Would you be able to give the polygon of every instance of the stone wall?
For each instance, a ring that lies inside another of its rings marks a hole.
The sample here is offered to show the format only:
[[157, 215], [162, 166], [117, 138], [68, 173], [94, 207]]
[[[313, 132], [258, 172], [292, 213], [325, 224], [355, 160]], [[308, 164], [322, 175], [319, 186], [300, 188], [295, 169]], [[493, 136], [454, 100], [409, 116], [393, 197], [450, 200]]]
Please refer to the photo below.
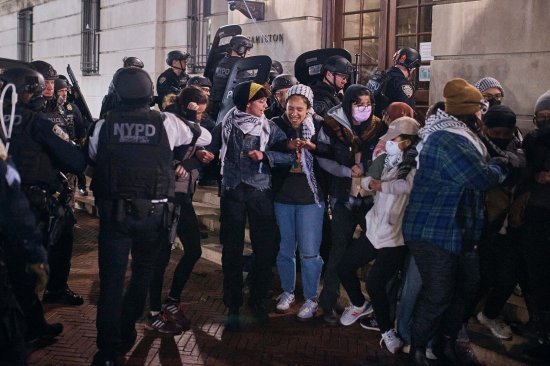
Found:
[[432, 70], [430, 89], [430, 102], [441, 100], [443, 88], [446, 81], [454, 77], [461, 77], [473, 83], [485, 76], [491, 76], [500, 81], [504, 88], [504, 98], [503, 103], [509, 106], [518, 114], [521, 128], [527, 130], [533, 128], [531, 117], [536, 99], [544, 92], [550, 88], [550, 43], [547, 36], [550, 32], [550, 23], [547, 18], [550, 13], [550, 0], [476, 0], [472, 1], [454, 2], [441, 1], [433, 8], [432, 50], [435, 60], [431, 62]]

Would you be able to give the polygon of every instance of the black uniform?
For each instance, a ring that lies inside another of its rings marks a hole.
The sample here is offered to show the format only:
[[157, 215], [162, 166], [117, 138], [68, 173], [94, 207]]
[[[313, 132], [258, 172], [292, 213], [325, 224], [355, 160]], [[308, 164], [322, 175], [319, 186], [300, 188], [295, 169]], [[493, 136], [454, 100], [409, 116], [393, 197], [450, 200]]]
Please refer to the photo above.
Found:
[[379, 100], [384, 98], [377, 98], [374, 113], [377, 116], [381, 116], [383, 110], [387, 108], [388, 105], [394, 102], [402, 102], [408, 104], [411, 108], [415, 109], [415, 102], [413, 98], [414, 91], [414, 87], [399, 68], [394, 66], [386, 70], [387, 78], [385, 93], [386, 100], [383, 101]]
[[273, 100], [268, 108], [264, 112], [264, 114], [268, 119], [272, 119], [277, 117], [281, 117], [284, 113], [285, 111], [276, 100]]
[[[32, 111], [22, 104], [18, 103], [15, 114], [15, 121], [11, 138], [10, 153], [21, 176], [21, 186], [27, 197], [37, 222], [36, 227], [41, 231], [43, 243], [46, 247], [49, 240], [48, 235], [51, 217], [56, 215], [50, 210], [58, 204], [54, 194], [62, 191], [62, 184], [59, 177], [59, 170], [76, 174], [83, 171], [86, 164], [84, 156], [69, 140], [67, 135], [62, 128]], [[34, 280], [22, 270], [16, 281], [12, 281], [16, 295], [25, 315], [27, 322], [32, 328], [27, 331], [27, 336], [31, 339], [33, 334], [39, 334], [46, 324], [41, 303], [34, 291]], [[5, 109], [3, 114], [8, 114], [10, 109]]]
[[[21, 275], [25, 276], [25, 263], [46, 263], [46, 253], [41, 241], [40, 233], [37, 229], [33, 213], [30, 210], [28, 202], [23, 192], [21, 192], [15, 169], [1, 152], [4, 144], [0, 143], [0, 200], [2, 204], [0, 208], [0, 365], [26, 365], [25, 339], [25, 318], [11, 287], [9, 277], [18, 279]], [[21, 291], [21, 287], [17, 287], [17, 291]]]
[[220, 109], [226, 87], [233, 67], [241, 57], [237, 56], [226, 56], [219, 62], [215, 70], [212, 82], [213, 85], [211, 91], [210, 98], [209, 113], [212, 118], [216, 120]]
[[342, 102], [341, 97], [334, 87], [320, 80], [315, 82], [310, 86], [314, 94], [313, 107], [315, 113], [323, 117], [324, 117], [331, 108], [341, 103]]
[[156, 88], [157, 90], [159, 107], [160, 107], [165, 96], [169, 94], [177, 94], [185, 87], [189, 77], [184, 70], [179, 76], [170, 68], [164, 71], [158, 78]]

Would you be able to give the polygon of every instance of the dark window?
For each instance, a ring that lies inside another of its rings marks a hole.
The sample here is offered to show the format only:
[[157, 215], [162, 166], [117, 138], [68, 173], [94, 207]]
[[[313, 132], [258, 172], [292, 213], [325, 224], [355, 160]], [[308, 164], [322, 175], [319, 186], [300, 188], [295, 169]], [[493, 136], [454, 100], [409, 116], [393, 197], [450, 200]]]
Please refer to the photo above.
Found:
[[33, 15], [32, 8], [21, 10], [18, 14], [18, 31], [17, 35], [18, 39], [18, 59], [20, 60], [29, 62], [32, 61], [32, 13]]
[[100, 0], [82, 0], [82, 10], [81, 57], [81, 68], [83, 75], [94, 75], [99, 73], [99, 24], [100, 4]]

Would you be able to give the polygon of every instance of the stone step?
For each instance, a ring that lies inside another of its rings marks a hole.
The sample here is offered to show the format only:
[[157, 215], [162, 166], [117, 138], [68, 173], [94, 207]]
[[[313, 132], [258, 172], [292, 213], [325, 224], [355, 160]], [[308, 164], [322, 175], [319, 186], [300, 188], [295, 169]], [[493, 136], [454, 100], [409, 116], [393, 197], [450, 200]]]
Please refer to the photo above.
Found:
[[218, 191], [217, 187], [204, 187], [198, 186], [195, 193], [194, 192], [193, 201], [213, 205], [219, 207], [220, 203], [220, 199], [218, 196]]
[[[220, 243], [219, 237], [213, 233], [209, 233], [208, 238], [201, 240], [202, 258], [206, 259], [217, 264], [221, 265], [222, 250], [222, 246]], [[243, 254], [248, 255], [252, 253], [252, 248], [249, 243], [245, 242]]]

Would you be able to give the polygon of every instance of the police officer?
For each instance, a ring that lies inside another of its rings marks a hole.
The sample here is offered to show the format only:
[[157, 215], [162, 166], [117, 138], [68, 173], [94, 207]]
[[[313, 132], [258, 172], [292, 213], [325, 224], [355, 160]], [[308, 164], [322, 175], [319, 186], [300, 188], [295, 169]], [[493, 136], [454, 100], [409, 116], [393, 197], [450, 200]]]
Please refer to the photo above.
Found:
[[283, 73], [283, 69], [282, 65], [279, 61], [275, 60], [272, 60], [272, 63], [268, 79], [268, 83], [271, 84], [275, 78]]
[[[47, 243], [50, 272], [50, 280], [43, 298], [43, 303], [55, 303], [67, 305], [83, 305], [83, 297], [75, 293], [69, 288], [67, 283], [70, 271], [72, 252], [74, 241], [74, 226], [76, 220], [71, 203], [72, 199], [72, 189], [68, 180], [63, 175], [62, 184], [56, 201], [52, 203], [55, 207], [48, 232]], [[71, 111], [64, 107], [66, 96], [65, 92], [60, 100], [56, 93], [55, 84], [59, 78], [55, 69], [50, 64], [43, 61], [34, 61], [33, 64], [46, 80], [46, 87], [43, 92], [43, 96], [46, 101], [45, 105], [41, 112], [42, 116], [48, 119], [68, 135], [70, 141], [75, 141], [77, 126], [81, 137], [86, 133], [81, 131], [82, 119], [80, 114], [80, 122], [74, 118], [75, 105], [70, 106]], [[49, 87], [50, 83], [53, 87], [51, 94]], [[68, 172], [61, 170], [62, 174]], [[78, 123], [80, 127], [74, 124]], [[79, 174], [83, 173], [82, 169]]]
[[177, 94], [185, 87], [189, 77], [186, 73], [187, 61], [191, 54], [187, 53], [183, 53], [180, 51], [172, 51], [167, 54], [166, 63], [170, 68], [166, 70], [158, 77], [156, 86], [158, 97], [157, 101], [160, 109], [163, 109], [164, 98], [169, 94]]
[[[94, 168], [91, 185], [100, 216], [99, 257], [100, 292], [97, 311], [97, 345], [99, 350], [94, 357], [93, 365], [117, 365], [119, 356], [133, 346], [136, 338], [135, 323], [142, 313], [150, 279], [168, 217], [167, 202], [174, 194], [175, 177], [172, 162], [172, 151], [175, 146], [190, 144], [194, 135], [190, 128], [173, 114], [149, 110], [149, 104], [153, 97], [153, 83], [147, 72], [138, 67], [120, 68], [113, 77], [113, 87], [120, 104], [106, 115], [106, 119], [97, 122], [90, 136], [88, 154]], [[130, 250], [132, 254], [132, 276], [123, 298], [123, 283]], [[212, 136], [204, 128], [200, 128], [200, 135], [195, 143], [200, 146], [209, 144]]]
[[281, 116], [285, 112], [286, 104], [286, 97], [288, 89], [292, 86], [300, 83], [297, 78], [292, 75], [288, 74], [281, 74], [274, 78], [271, 84], [271, 90], [273, 98], [269, 107], [269, 108], [264, 111], [266, 118], [270, 119]]
[[335, 55], [328, 58], [323, 65], [321, 71], [323, 78], [322, 80], [316, 80], [311, 86], [314, 95], [313, 106], [314, 111], [319, 115], [323, 117], [325, 116], [329, 109], [341, 103], [342, 94], [340, 93], [350, 78], [353, 71], [353, 66], [347, 59], [341, 56]]
[[[9, 152], [20, 173], [22, 191], [26, 194], [37, 222], [37, 226], [42, 234], [45, 248], [47, 244], [51, 212], [51, 207], [55, 205], [56, 197], [61, 191], [60, 171], [76, 174], [82, 172], [85, 167], [85, 158], [75, 145], [71, 143], [68, 136], [60, 126], [54, 124], [36, 112], [43, 107], [43, 97], [42, 92], [45, 87], [44, 77], [35, 70], [24, 68], [13, 68], [5, 71], [0, 77], [5, 83], [12, 83], [16, 86], [18, 97], [13, 120], [13, 129], [11, 136]], [[13, 278], [12, 283], [18, 300], [29, 326], [26, 336], [28, 340], [40, 337], [54, 337], [63, 331], [60, 323], [50, 324], [46, 323], [41, 302], [35, 292], [34, 285], [34, 280], [23, 272]], [[11, 111], [11, 106], [5, 106], [4, 115], [9, 115]]]
[[210, 100], [209, 113], [214, 120], [217, 120], [217, 116], [221, 108], [221, 103], [233, 67], [239, 59], [247, 57], [250, 50], [253, 46], [253, 43], [246, 37], [242, 35], [237, 35], [231, 38], [229, 45], [230, 45], [231, 52], [224, 57], [218, 64], [215, 70], [212, 82], [213, 85]]
[[[59, 78], [54, 81], [54, 93], [56, 97], [58, 115], [61, 117], [65, 126], [65, 130], [68, 134], [70, 139], [79, 146], [82, 146], [85, 140], [87, 128], [81, 113], [77, 105], [68, 101], [69, 86], [67, 81], [65, 79]], [[82, 196], [87, 196], [86, 181], [84, 174], [82, 173], [77, 176], [79, 192]]]
[[14, 290], [10, 284], [9, 277], [16, 278], [23, 276], [28, 277], [27, 270], [35, 275], [38, 292], [42, 292], [47, 279], [46, 269], [47, 265], [46, 252], [42, 244], [40, 233], [36, 226], [35, 219], [24, 194], [20, 189], [21, 178], [12, 163], [8, 158], [7, 150], [3, 142], [4, 136], [0, 140], [0, 200], [2, 204], [0, 208], [0, 365], [26, 365], [25, 337], [25, 318], [14, 294]]
[[[103, 119], [108, 111], [113, 109], [116, 105], [117, 101], [113, 92], [113, 88], [112, 83], [110, 83], [107, 94], [103, 98], [99, 116], [100, 119]], [[130, 56], [123, 58], [123, 67], [133, 67], [144, 68], [144, 63], [137, 57]]]
[[415, 109], [415, 102], [413, 98], [414, 93], [414, 89], [411, 78], [414, 70], [420, 66], [421, 61], [420, 54], [413, 48], [406, 47], [397, 50], [393, 56], [394, 66], [386, 70], [387, 79], [384, 94], [375, 94], [375, 109], [374, 114], [380, 118], [383, 112], [390, 103], [397, 102], [402, 102], [408, 104], [411, 108]]

